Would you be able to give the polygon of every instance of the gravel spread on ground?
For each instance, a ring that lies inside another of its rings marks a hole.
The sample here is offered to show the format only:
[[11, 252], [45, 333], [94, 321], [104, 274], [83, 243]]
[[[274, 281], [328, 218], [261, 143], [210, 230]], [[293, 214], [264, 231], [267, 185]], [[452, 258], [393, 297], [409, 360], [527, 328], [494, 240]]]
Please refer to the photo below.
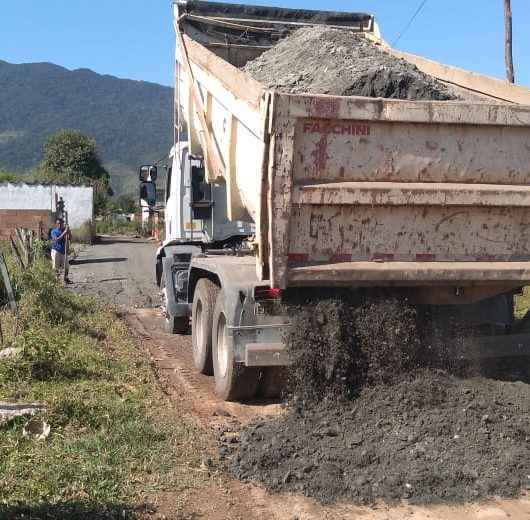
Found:
[[[438, 350], [418, 328], [418, 316], [414, 308], [403, 302], [382, 299], [362, 302], [349, 301], [347, 295], [337, 295], [291, 306], [294, 324], [289, 346], [293, 361], [289, 376], [289, 399], [285, 413], [277, 418], [261, 419], [246, 427], [227, 445], [222, 446], [221, 455], [230, 472], [240, 479], [261, 482], [270, 491], [302, 493], [325, 503], [347, 500], [362, 504], [407, 499], [413, 503], [464, 502], [496, 496], [513, 497], [530, 487], [530, 370], [511, 372], [509, 362], [505, 372], [497, 370], [494, 377], [484, 377], [480, 366], [454, 366], [446, 363], [446, 352]], [[518, 369], [528, 359], [516, 360]]]
[[403, 380], [391, 386], [381, 385], [364, 388], [354, 401], [342, 402], [327, 398], [309, 407], [297, 402], [283, 417], [271, 420], [261, 420], [243, 430], [237, 450], [229, 464], [233, 472], [240, 479], [261, 481], [270, 490], [278, 492], [298, 492], [326, 503], [344, 499], [367, 504], [381, 499], [389, 501], [407, 498], [416, 503], [428, 503], [444, 501], [466, 501], [495, 496], [515, 496], [530, 485], [530, 435], [529, 412], [530, 392], [524, 383], [493, 382], [480, 378], [461, 380], [442, 372], [421, 371], [406, 375]]
[[287, 93], [331, 94], [329, 95], [377, 97], [414, 100], [455, 100], [460, 98], [441, 82], [419, 70], [415, 65], [391, 55], [382, 47], [351, 31], [320, 26], [314, 26], [297, 30], [257, 58], [245, 65], [244, 70], [257, 80], [269, 88], [274, 88]]

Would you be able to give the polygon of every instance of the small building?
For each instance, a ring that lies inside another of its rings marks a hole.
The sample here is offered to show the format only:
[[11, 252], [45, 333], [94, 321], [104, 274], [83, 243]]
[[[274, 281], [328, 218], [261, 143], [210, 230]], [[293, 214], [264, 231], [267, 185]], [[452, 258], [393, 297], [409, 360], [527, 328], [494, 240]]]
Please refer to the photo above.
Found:
[[94, 209], [93, 188], [88, 186], [57, 185], [34, 183], [0, 183], [0, 239], [8, 238], [17, 226], [46, 234], [53, 224], [56, 213], [56, 201], [62, 198], [64, 202], [64, 208], [68, 215], [68, 222], [73, 234], [74, 240], [90, 241], [93, 236], [93, 213]]

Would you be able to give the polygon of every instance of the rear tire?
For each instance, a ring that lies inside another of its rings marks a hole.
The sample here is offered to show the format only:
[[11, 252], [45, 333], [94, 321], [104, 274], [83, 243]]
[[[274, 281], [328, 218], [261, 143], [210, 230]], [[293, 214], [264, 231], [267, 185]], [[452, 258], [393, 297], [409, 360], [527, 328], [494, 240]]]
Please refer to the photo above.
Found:
[[226, 401], [239, 401], [248, 400], [254, 398], [259, 384], [259, 369], [246, 367], [242, 364], [235, 362], [233, 343], [233, 338], [228, 333], [228, 324], [223, 295], [219, 293], [215, 308], [213, 320], [213, 365], [215, 380], [215, 391], [218, 396]]
[[220, 289], [211, 280], [203, 278], [199, 280], [195, 288], [192, 311], [192, 349], [194, 365], [198, 372], [207, 375], [213, 375], [212, 352], [212, 327], [214, 310], [217, 297]]

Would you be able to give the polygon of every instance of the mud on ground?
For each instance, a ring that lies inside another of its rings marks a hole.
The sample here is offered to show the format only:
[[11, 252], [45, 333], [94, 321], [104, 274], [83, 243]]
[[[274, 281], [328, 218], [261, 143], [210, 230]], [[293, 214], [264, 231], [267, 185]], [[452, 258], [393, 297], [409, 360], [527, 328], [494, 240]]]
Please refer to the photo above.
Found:
[[381, 47], [350, 31], [320, 26], [299, 29], [254, 60], [246, 64], [244, 70], [255, 79], [270, 88], [275, 88], [283, 92], [301, 94], [326, 94], [344, 96], [358, 96], [418, 100], [460, 100], [460, 96], [436, 79], [423, 73], [412, 64], [389, 54]]
[[446, 353], [436, 354], [418, 331], [415, 310], [403, 302], [381, 299], [360, 305], [343, 294], [295, 306], [293, 334], [289, 341], [293, 361], [289, 382], [291, 401], [284, 416], [272, 419], [258, 420], [242, 431], [239, 443], [233, 445], [231, 453], [223, 452], [230, 470], [238, 479], [260, 481], [270, 490], [299, 492], [325, 503], [346, 500], [362, 503], [408, 499], [413, 503], [460, 502], [496, 496], [516, 496], [530, 487], [530, 386], [524, 382], [508, 382], [477, 376], [458, 377], [441, 368]]

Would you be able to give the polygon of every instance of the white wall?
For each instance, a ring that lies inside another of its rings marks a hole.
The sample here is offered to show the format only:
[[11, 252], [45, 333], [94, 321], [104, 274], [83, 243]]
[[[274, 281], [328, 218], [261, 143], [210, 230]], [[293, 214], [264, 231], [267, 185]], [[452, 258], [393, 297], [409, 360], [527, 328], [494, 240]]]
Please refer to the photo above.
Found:
[[55, 211], [55, 195], [57, 192], [58, 197], [62, 197], [65, 202], [65, 209], [68, 213], [69, 224], [72, 229], [78, 228], [87, 222], [93, 222], [93, 188], [82, 186], [62, 186], [19, 183], [21, 184], [2, 183], [0, 186], [0, 209], [30, 209]]

